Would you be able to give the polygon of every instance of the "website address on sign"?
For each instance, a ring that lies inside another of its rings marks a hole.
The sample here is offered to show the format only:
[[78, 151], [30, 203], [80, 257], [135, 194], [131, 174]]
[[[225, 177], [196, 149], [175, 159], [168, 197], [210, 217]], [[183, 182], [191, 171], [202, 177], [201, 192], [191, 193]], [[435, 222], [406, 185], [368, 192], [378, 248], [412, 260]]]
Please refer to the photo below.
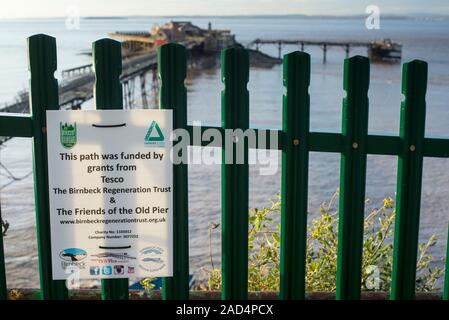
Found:
[[100, 224], [121, 223], [162, 223], [166, 222], [166, 218], [148, 218], [136, 219], [138, 218], [131, 219], [127, 218], [115, 219], [100, 219], [96, 218], [98, 219], [84, 219], [64, 220], [60, 220], [60, 224]]

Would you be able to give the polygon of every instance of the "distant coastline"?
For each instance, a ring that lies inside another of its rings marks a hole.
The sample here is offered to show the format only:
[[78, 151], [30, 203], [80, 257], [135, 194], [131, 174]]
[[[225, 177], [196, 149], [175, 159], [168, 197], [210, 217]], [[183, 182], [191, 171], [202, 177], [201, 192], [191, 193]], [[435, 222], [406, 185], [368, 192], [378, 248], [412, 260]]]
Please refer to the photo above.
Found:
[[[361, 19], [365, 19], [367, 15], [362, 14], [358, 15], [316, 15], [294, 14], [274, 14], [272, 15], [161, 15], [157, 16], [145, 15], [115, 16], [90, 16], [80, 17], [84, 20], [118, 20], [151, 18], [185, 20], [199, 18], [209, 18], [218, 19], [222, 18], [231, 19], [239, 19], [243, 18], [248, 19], [273, 19], [277, 18], [284, 19], [337, 19], [342, 20]], [[406, 14], [402, 15], [392, 14], [382, 14], [380, 18], [390, 20], [417, 20], [440, 21], [445, 21], [449, 20], [449, 15], [431, 14]], [[66, 19], [66, 17], [23, 17], [21, 18], [2, 18], [0, 21], [15, 20], [55, 20]]]
[[[129, 16], [110, 16], [106, 17], [92, 16], [83, 17], [83, 19], [89, 20], [108, 19], [123, 19], [146, 18], [186, 19], [197, 18], [219, 18], [236, 19], [243, 18], [256, 19], [283, 18], [314, 19], [362, 19], [366, 18], [366, 15], [316, 15], [294, 14], [279, 14], [277, 15], [188, 15], [150, 16], [145, 15]], [[382, 14], [382, 19], [392, 19], [397, 20], [402, 19], [407, 20], [411, 19], [428, 20], [449, 20], [449, 15], [421, 14], [400, 15], [388, 14]]]

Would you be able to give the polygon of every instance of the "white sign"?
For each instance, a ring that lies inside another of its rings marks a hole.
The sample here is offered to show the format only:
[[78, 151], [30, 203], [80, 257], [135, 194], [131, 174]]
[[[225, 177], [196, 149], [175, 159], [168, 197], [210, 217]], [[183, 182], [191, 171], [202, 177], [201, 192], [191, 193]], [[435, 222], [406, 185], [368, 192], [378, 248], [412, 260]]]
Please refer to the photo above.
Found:
[[172, 122], [172, 112], [168, 110], [105, 110], [101, 111], [47, 111], [48, 158], [53, 279], [68, 279], [75, 269], [81, 279], [120, 278], [158, 276], [172, 276], [172, 229], [173, 225], [172, 208], [172, 164], [170, 158]]

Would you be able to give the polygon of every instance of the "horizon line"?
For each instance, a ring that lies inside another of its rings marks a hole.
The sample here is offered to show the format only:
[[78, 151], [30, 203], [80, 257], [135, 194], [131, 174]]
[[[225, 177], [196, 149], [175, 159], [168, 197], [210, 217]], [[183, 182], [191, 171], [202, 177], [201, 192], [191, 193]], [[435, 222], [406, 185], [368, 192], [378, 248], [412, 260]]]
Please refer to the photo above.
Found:
[[[92, 15], [80, 16], [81, 19], [118, 19], [141, 18], [179, 18], [183, 17], [194, 18], [257, 18], [284, 17], [318, 18], [363, 18], [367, 16], [363, 14], [308, 14], [294, 13], [292, 14], [244, 14], [238, 15], [234, 14], [226, 15], [213, 15], [201, 14], [191, 15], [187, 14], [171, 15], [112, 15], [96, 16]], [[427, 13], [415, 13], [403, 14], [385, 13], [382, 14], [383, 18], [389, 19], [394, 18], [398, 19], [400, 18], [404, 19], [411, 18], [449, 18], [449, 14]], [[2, 17], [0, 20], [9, 20], [32, 19], [42, 20], [47, 19], [66, 19], [66, 16], [35, 17], [31, 16], [27, 17]]]

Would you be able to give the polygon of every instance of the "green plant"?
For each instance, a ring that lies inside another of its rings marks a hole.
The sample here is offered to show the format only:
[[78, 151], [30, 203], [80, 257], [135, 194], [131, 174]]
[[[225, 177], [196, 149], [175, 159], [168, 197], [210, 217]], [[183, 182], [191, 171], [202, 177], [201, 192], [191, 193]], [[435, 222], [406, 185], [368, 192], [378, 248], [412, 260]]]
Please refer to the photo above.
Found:
[[155, 286], [152, 282], [157, 278], [149, 277], [151, 278], [147, 278], [140, 281], [140, 283], [146, 291], [150, 291], [154, 289], [155, 287]]
[[[249, 254], [248, 273], [248, 285], [250, 291], [279, 291], [280, 237], [280, 225], [276, 223], [280, 217], [281, 200], [278, 195], [270, 206], [262, 209], [252, 209], [249, 213], [249, 221], [248, 250]], [[393, 234], [395, 214], [394, 201], [390, 198], [386, 198], [380, 207], [369, 212], [365, 217], [362, 271], [362, 290], [371, 290], [386, 291], [390, 290], [393, 249]], [[337, 197], [337, 192], [327, 204], [321, 206], [320, 215], [309, 223], [306, 260], [306, 291], [336, 291], [338, 224], [338, 212], [334, 207], [334, 201]], [[434, 234], [428, 241], [419, 244], [416, 285], [417, 291], [434, 291], [438, 280], [442, 275], [442, 270], [437, 267], [430, 267], [434, 257], [428, 251], [437, 243], [437, 238]], [[221, 290], [221, 272], [219, 268], [202, 268], [206, 273], [208, 280], [207, 285], [199, 288], [206, 290]]]

